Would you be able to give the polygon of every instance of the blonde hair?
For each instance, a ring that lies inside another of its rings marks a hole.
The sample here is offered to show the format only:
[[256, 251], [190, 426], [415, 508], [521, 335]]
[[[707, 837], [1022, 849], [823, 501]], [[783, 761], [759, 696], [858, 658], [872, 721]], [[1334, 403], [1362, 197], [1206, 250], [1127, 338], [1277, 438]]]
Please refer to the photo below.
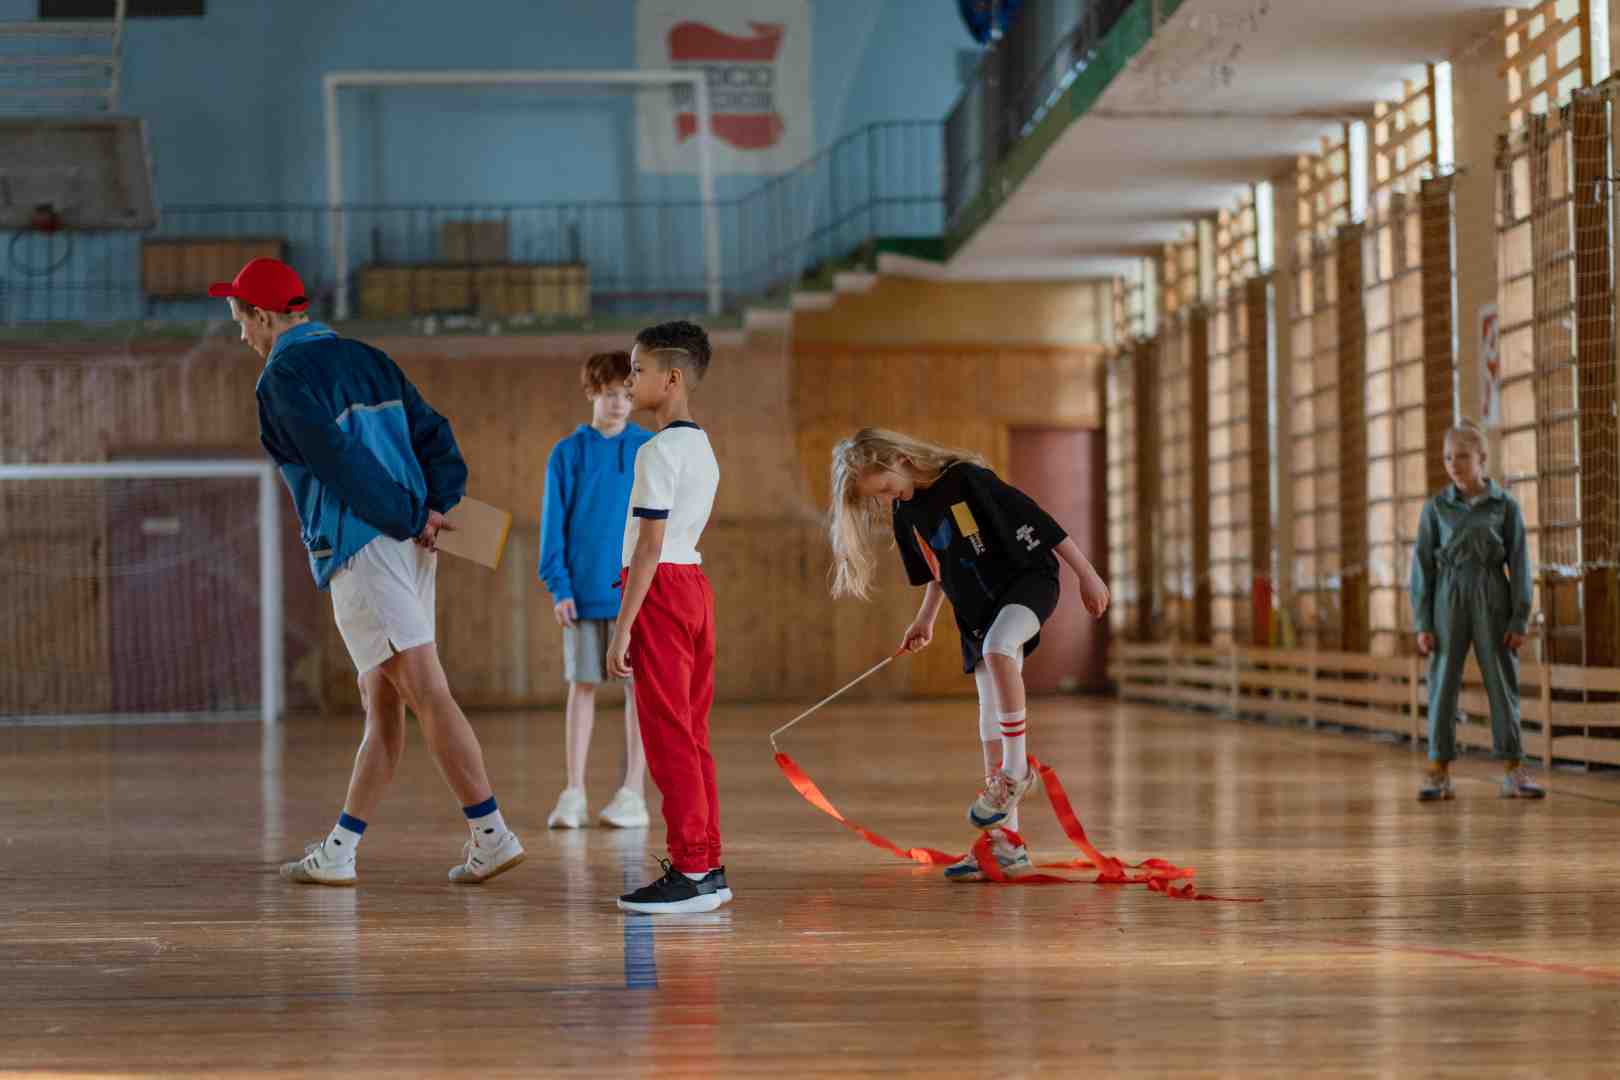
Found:
[[973, 451], [951, 448], [882, 428], [864, 428], [835, 445], [832, 453], [831, 486], [828, 531], [833, 553], [832, 594], [836, 597], [849, 595], [864, 599], [870, 594], [875, 565], [872, 541], [886, 523], [883, 501], [857, 494], [856, 481], [870, 469], [896, 469], [904, 458], [917, 482], [925, 485], [933, 483], [950, 467], [962, 461], [984, 466], [986, 459]]
[[1464, 442], [1473, 447], [1483, 458], [1488, 456], [1488, 442], [1484, 431], [1473, 421], [1464, 419], [1458, 422], [1448, 429], [1444, 438], [1444, 443], [1449, 445], [1455, 442]]

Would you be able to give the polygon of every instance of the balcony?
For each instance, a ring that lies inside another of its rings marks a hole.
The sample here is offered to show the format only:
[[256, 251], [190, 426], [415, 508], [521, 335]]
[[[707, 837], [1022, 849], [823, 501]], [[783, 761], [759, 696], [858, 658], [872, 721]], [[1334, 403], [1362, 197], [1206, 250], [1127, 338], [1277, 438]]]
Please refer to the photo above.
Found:
[[[708, 208], [700, 201], [538, 203], [522, 205], [177, 205], [163, 207], [158, 226], [145, 232], [0, 232], [0, 326], [51, 323], [196, 322], [223, 318], [218, 302], [205, 299], [207, 282], [229, 277], [249, 258], [262, 254], [285, 258], [301, 271], [318, 313], [384, 320], [433, 317], [442, 325], [564, 326], [655, 313], [738, 314], [745, 306], [780, 299], [805, 274], [869, 246], [876, 238], [936, 238], [943, 232], [941, 124], [935, 120], [876, 123], [850, 133], [792, 171]], [[718, 244], [706, 243], [706, 209], [712, 211]]]

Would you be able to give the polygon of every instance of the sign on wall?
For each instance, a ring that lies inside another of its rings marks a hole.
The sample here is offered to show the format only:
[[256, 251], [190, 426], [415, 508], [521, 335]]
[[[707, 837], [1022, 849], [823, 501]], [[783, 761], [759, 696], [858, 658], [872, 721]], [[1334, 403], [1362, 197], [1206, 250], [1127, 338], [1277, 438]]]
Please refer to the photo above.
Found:
[[1500, 322], [1496, 303], [1481, 304], [1478, 310], [1479, 350], [1481, 382], [1481, 424], [1487, 428], [1493, 428], [1501, 424], [1500, 383], [1501, 379]]
[[[644, 69], [696, 69], [704, 71], [711, 101], [713, 166], [717, 173], [775, 174], [793, 168], [811, 155], [813, 148], [813, 107], [810, 90], [811, 8], [809, 0], [638, 0], [636, 15], [637, 65]], [[638, 93], [639, 166], [645, 172], [694, 174], [698, 172], [696, 125], [692, 87], [682, 85]]]

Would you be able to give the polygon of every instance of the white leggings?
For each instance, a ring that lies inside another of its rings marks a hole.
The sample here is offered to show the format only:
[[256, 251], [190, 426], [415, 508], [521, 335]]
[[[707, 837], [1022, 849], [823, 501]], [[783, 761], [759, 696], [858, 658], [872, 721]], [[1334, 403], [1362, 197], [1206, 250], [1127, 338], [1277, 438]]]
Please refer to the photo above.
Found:
[[[1010, 604], [1000, 610], [986, 635], [982, 651], [986, 655], [995, 654], [1012, 658], [1021, 672], [1023, 664], [1023, 646], [1040, 631], [1040, 621], [1034, 612], [1024, 605]], [[996, 742], [1000, 740], [999, 704], [994, 681], [982, 659], [973, 671], [979, 699], [979, 726], [982, 742]]]

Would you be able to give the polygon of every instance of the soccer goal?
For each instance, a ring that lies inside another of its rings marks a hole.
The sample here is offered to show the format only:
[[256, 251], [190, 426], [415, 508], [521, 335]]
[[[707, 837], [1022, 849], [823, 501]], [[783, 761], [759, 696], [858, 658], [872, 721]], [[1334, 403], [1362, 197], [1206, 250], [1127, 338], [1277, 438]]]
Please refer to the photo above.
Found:
[[277, 723], [283, 702], [283, 626], [279, 523], [281, 485], [269, 463], [221, 460], [0, 466], [0, 581], [0, 725], [251, 720]]

